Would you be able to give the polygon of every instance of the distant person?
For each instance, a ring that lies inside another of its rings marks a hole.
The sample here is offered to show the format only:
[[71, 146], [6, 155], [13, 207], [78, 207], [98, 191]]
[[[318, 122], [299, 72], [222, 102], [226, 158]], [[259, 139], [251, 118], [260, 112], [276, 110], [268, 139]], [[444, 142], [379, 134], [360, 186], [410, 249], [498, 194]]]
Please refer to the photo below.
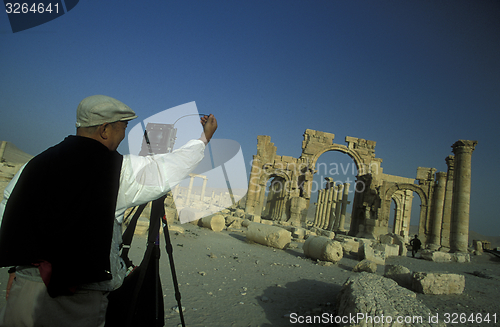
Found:
[[126, 266], [118, 254], [121, 243], [121, 225], [126, 208], [150, 202], [164, 195], [190, 173], [203, 158], [205, 147], [217, 129], [217, 121], [213, 115], [202, 117], [203, 133], [200, 139], [191, 141], [171, 153], [142, 157], [130, 155], [120, 155], [116, 150], [125, 136], [128, 121], [138, 118], [133, 110], [118, 100], [102, 95], [96, 95], [83, 99], [77, 108], [76, 135], [70, 135], [60, 143], [48, 149], [32, 159], [19, 171], [5, 190], [3, 199], [0, 205], [0, 267], [15, 266], [16, 272], [9, 271], [12, 284], [8, 284], [6, 306], [0, 311], [0, 326], [51, 326], [91, 327], [104, 326], [108, 302], [107, 295], [121, 285], [126, 274]]
[[418, 235], [416, 235], [413, 237], [415, 238], [410, 241], [410, 245], [412, 246], [412, 257], [415, 257], [415, 254], [420, 250], [421, 246], [421, 242], [418, 238]]

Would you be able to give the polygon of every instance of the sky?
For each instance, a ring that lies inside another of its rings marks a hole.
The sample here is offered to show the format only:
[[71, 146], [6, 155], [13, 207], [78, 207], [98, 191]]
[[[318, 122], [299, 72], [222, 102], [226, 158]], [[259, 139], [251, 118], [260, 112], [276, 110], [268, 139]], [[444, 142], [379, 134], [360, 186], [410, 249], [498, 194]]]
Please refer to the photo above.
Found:
[[[279, 155], [300, 157], [304, 130], [311, 129], [336, 134], [335, 143], [343, 145], [346, 135], [376, 141], [375, 156], [382, 159], [383, 173], [415, 179], [417, 167], [432, 167], [446, 172], [445, 158], [452, 153], [451, 145], [460, 139], [479, 141], [472, 156], [472, 184], [470, 212], [470, 229], [485, 235], [500, 236], [500, 219], [495, 202], [500, 174], [496, 166], [500, 161], [497, 143], [500, 118], [500, 2], [495, 0], [470, 1], [456, 0], [357, 1], [323, 0], [173, 1], [81, 0], [72, 10], [58, 18], [33, 28], [13, 34], [6, 12], [0, 14], [0, 139], [12, 142], [23, 151], [35, 155], [75, 132], [75, 108], [83, 98], [97, 93], [111, 96], [127, 104], [143, 119], [165, 110], [195, 101], [199, 113], [213, 113], [217, 119], [219, 127], [214, 138], [234, 140], [239, 143], [248, 169], [256, 148], [258, 135], [269, 135]], [[320, 157], [320, 162], [354, 164], [346, 154], [330, 152]], [[129, 152], [126, 139], [118, 149], [124, 154]]]

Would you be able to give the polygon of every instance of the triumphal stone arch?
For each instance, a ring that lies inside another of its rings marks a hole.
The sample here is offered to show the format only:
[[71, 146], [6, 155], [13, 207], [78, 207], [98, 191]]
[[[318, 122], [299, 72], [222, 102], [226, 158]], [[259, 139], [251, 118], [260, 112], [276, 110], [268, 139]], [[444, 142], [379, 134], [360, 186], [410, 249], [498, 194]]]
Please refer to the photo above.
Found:
[[[454, 156], [447, 156], [448, 172], [436, 172], [435, 168], [418, 167], [416, 179], [385, 174], [381, 166], [382, 159], [375, 157], [375, 141], [346, 136], [344, 144], [333, 144], [335, 134], [307, 129], [304, 134], [301, 157], [297, 158], [277, 154], [277, 149], [271, 141], [270, 136], [258, 135], [257, 153], [253, 158], [245, 207], [246, 213], [251, 217], [265, 218], [296, 226], [305, 226], [306, 220], [311, 198], [311, 189], [318, 159], [324, 152], [335, 151], [347, 154], [353, 160], [357, 170], [352, 207], [351, 222], [348, 230], [344, 230], [345, 211], [350, 184], [336, 185], [330, 178], [325, 189], [318, 192], [318, 199], [313, 226], [318, 228], [345, 233], [356, 237], [375, 238], [389, 232], [391, 200], [395, 203], [391, 232], [408, 237], [409, 231], [413, 193], [417, 194], [421, 201], [419, 220], [419, 236], [429, 248], [459, 251], [464, 251], [464, 234], [468, 229], [468, 208], [470, 196], [470, 156], [477, 142], [460, 140], [453, 145], [454, 153], [459, 153], [461, 175], [453, 177]], [[452, 187], [454, 182], [461, 184], [456, 190]]]

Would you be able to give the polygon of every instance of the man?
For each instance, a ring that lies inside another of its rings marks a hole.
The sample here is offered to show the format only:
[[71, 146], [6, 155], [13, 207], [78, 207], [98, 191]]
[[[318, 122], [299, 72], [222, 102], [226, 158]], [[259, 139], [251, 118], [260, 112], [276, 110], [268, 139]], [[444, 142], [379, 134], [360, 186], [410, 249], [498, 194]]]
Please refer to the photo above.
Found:
[[412, 257], [415, 257], [415, 255], [419, 250], [421, 247], [421, 242], [418, 238], [418, 235], [416, 235], [413, 237], [415, 238], [410, 241], [410, 245], [412, 246]]
[[142, 157], [128, 155], [122, 156], [116, 150], [124, 138], [128, 121], [137, 118], [134, 111], [118, 100], [101, 95], [84, 98], [77, 108], [77, 136], [69, 136], [59, 144], [43, 152], [27, 163], [6, 188], [0, 210], [2, 221], [0, 232], [0, 266], [16, 266], [15, 280], [8, 292], [7, 304], [0, 314], [0, 326], [104, 326], [107, 303], [107, 294], [121, 285], [126, 273], [125, 266], [119, 255], [119, 247], [121, 243], [121, 226], [125, 209], [155, 200], [165, 194], [191, 172], [202, 159], [205, 147], [217, 128], [217, 121], [213, 115], [202, 117], [203, 133], [200, 139], [191, 141], [173, 153]]

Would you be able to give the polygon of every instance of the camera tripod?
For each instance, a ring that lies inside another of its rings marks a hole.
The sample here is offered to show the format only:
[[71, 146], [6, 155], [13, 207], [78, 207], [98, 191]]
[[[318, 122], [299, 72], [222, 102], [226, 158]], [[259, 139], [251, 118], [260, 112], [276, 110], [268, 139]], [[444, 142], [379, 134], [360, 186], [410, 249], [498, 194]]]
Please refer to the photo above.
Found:
[[[140, 265], [139, 271], [134, 271], [126, 278], [135, 278], [135, 284], [127, 317], [126, 324], [130, 324], [134, 322], [134, 316], [138, 310], [138, 305], [142, 306], [141, 310], [148, 310], [147, 316], [149, 321], [141, 320], [141, 325], [156, 326], [164, 326], [164, 317], [163, 298], [161, 282], [159, 275], [159, 261], [160, 257], [159, 238], [159, 224], [162, 223], [166, 249], [169, 259], [176, 300], [178, 305], [181, 322], [183, 327], [185, 326], [180, 294], [173, 257], [173, 249], [170, 238], [167, 221], [166, 221], [164, 205], [166, 195], [152, 202], [148, 235], [147, 246], [144, 257]], [[130, 246], [138, 219], [146, 206], [147, 203], [138, 207], [130, 221], [129, 225], [123, 235], [123, 240], [122, 257], [128, 267], [134, 267], [131, 261], [128, 257]], [[149, 297], [150, 304], [138, 303], [142, 291]], [[149, 284], [144, 284], [145, 278], [148, 278]], [[152, 277], [156, 282], [151, 283]], [[133, 273], [137, 276], [132, 277]]]

